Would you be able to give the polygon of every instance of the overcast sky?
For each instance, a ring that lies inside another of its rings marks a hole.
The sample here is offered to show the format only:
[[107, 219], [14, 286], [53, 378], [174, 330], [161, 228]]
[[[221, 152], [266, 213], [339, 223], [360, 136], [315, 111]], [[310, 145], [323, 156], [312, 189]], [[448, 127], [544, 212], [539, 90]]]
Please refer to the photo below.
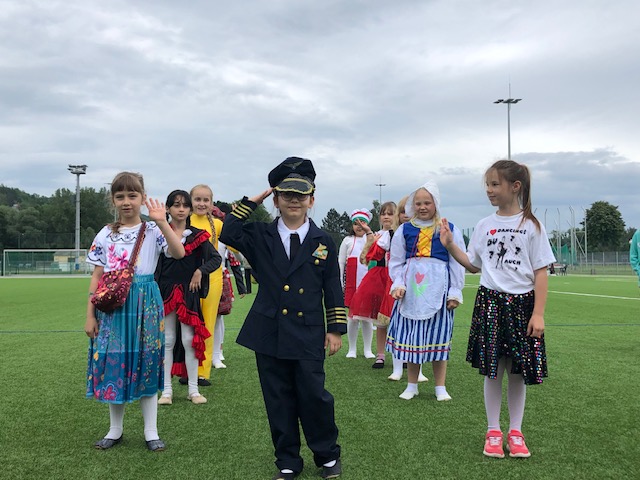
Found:
[[571, 206], [579, 223], [590, 204], [603, 199], [619, 207], [627, 226], [640, 227], [640, 93], [640, 4], [635, 0], [500, 1], [496, 0], [352, 0], [174, 1], [0, 0], [0, 184], [49, 197], [57, 188], [75, 189], [75, 177], [67, 171], [67, 164], [89, 165], [80, 185], [102, 188], [122, 169], [142, 172], [150, 195], [164, 200], [171, 190], [206, 183], [213, 187], [215, 200], [230, 201], [265, 190], [268, 171], [289, 155], [311, 158], [317, 170], [315, 220], [319, 225], [330, 207], [340, 212], [371, 206], [373, 199], [398, 200], [431, 177], [441, 185], [443, 214], [465, 229], [493, 211], [483, 190], [483, 172], [495, 160], [507, 157], [507, 107], [492, 102], [509, 96], [523, 100], [511, 109], [512, 158], [530, 166], [533, 178], [533, 205], [549, 230], [569, 228]]

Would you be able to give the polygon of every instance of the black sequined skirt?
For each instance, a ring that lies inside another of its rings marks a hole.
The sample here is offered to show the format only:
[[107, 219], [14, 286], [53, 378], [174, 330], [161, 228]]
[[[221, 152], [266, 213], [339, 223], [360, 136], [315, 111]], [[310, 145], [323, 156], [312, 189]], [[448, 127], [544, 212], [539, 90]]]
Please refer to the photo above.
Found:
[[502, 357], [508, 357], [512, 360], [511, 374], [523, 374], [525, 385], [540, 384], [548, 374], [544, 336], [537, 338], [527, 336], [527, 329], [534, 307], [534, 291], [523, 294], [513, 294], [503, 293], [480, 286], [475, 301], [466, 360], [479, 369], [479, 373], [493, 379], [497, 376], [498, 361]]

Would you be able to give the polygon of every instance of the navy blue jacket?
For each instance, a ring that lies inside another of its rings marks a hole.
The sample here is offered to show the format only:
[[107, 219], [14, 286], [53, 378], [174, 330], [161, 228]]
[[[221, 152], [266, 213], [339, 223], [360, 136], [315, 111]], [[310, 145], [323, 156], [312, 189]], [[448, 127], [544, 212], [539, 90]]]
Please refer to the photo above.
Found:
[[330, 236], [321, 230], [310, 220], [309, 232], [292, 262], [288, 258], [277, 230], [277, 219], [271, 223], [256, 222], [244, 223], [257, 206], [245, 197], [235, 210], [226, 217], [220, 239], [223, 243], [240, 251], [252, 266], [252, 273], [259, 285], [258, 293], [237, 338], [238, 343], [256, 352], [282, 359], [325, 359], [324, 341], [326, 332], [346, 333], [346, 314], [340, 280], [336, 246]]

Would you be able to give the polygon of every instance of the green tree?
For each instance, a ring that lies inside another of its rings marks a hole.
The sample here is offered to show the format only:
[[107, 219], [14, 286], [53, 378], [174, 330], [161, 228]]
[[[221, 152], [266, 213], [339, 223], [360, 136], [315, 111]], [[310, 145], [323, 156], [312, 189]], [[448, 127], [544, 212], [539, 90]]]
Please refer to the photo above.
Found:
[[618, 207], [611, 204], [605, 201], [596, 201], [586, 212], [586, 220], [589, 251], [613, 251], [618, 249], [620, 245], [625, 232], [625, 225]]
[[381, 204], [380, 204], [379, 200], [373, 200], [373, 207], [370, 211], [372, 218], [371, 222], [369, 224], [370, 228], [375, 232], [381, 230], [379, 215], [380, 209]]
[[[327, 213], [326, 217], [322, 220], [321, 228], [331, 236], [337, 246], [339, 246], [345, 236], [349, 233], [350, 223], [349, 218], [345, 211], [341, 216], [336, 210], [331, 208]], [[346, 224], [345, 221], [345, 216], [346, 218]]]

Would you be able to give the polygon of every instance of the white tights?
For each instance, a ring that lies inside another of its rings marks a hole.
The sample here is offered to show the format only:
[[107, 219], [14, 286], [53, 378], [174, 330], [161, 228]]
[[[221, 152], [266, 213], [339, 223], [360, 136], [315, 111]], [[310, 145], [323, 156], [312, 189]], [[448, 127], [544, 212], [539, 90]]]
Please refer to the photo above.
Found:
[[371, 322], [348, 319], [347, 326], [347, 331], [349, 347], [348, 352], [355, 357], [356, 352], [358, 332], [358, 324], [361, 323], [364, 348], [364, 353], [366, 357], [373, 358], [372, 348], [373, 330], [373, 326]]
[[222, 351], [222, 346], [224, 338], [225, 327], [224, 322], [224, 315], [218, 315], [215, 324], [213, 336], [214, 336], [213, 343], [213, 364], [220, 363], [222, 359], [221, 357]]
[[[496, 379], [491, 379], [486, 375], [484, 381], [484, 396], [486, 412], [489, 430], [501, 430], [500, 425], [500, 417], [502, 398], [502, 381], [505, 370], [511, 371], [511, 360], [503, 357], [499, 360]], [[521, 431], [526, 398], [526, 386], [522, 374], [514, 374], [508, 373], [508, 382], [507, 391], [510, 427], [509, 430], [514, 430]]]
[[[175, 311], [165, 316], [164, 320], [165, 328], [165, 349], [164, 372], [164, 384], [163, 395], [172, 395], [172, 382], [171, 371], [173, 364], [173, 351], [176, 341], [176, 330], [177, 316]], [[188, 325], [181, 324], [181, 339], [185, 352], [185, 361], [188, 379], [188, 395], [199, 394], [197, 383], [198, 373], [198, 361], [195, 355], [195, 351], [192, 345], [194, 334], [194, 328]]]
[[[159, 439], [157, 428], [157, 398], [154, 394], [153, 396], [146, 396], [141, 398], [140, 402], [144, 424], [144, 434], [147, 441]], [[110, 420], [110, 429], [105, 438], [116, 439], [121, 438], [123, 431], [123, 424], [125, 409], [125, 404], [109, 404]]]

